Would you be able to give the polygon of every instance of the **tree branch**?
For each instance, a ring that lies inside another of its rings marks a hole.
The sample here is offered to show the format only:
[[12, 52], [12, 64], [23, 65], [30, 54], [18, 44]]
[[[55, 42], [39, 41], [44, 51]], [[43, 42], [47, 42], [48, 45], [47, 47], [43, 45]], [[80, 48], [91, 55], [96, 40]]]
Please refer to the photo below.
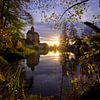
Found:
[[93, 23], [87, 21], [83, 23], [88, 26], [94, 30], [95, 32], [100, 33], [100, 28], [94, 25]]
[[59, 20], [61, 20], [61, 19], [67, 11], [74, 7], [75, 6], [77, 6], [78, 5], [86, 2], [90, 0], [85, 0], [80, 2], [79, 2], [71, 6], [64, 11]]

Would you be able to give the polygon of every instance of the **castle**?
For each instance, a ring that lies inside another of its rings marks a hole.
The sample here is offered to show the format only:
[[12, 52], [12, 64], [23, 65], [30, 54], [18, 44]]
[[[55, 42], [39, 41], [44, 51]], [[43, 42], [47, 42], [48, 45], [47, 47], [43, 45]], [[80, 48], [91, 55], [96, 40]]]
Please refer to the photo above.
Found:
[[40, 41], [39, 36], [39, 34], [38, 33], [34, 31], [34, 27], [32, 26], [30, 30], [28, 30], [26, 37], [26, 44], [28, 45], [32, 45], [34, 49], [35, 48], [39, 48]]

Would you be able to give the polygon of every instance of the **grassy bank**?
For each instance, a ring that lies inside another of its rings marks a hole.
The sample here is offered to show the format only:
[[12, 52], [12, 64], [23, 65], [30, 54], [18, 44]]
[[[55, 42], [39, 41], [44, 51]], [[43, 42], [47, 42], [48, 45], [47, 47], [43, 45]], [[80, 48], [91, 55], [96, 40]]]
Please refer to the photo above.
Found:
[[3, 53], [0, 57], [0, 66], [3, 66], [8, 64], [8, 62], [17, 61], [21, 60], [22, 59], [23, 59], [29, 55], [34, 54], [36, 54], [37, 53], [35, 49], [27, 48], [28, 47], [24, 47], [23, 46], [22, 51], [18, 51], [18, 50], [11, 52], [7, 52]]
[[36, 50], [34, 49], [29, 48], [25, 47], [24, 47], [22, 52], [17, 51], [16, 53], [23, 56], [24, 57], [25, 57], [31, 54], [36, 53]]

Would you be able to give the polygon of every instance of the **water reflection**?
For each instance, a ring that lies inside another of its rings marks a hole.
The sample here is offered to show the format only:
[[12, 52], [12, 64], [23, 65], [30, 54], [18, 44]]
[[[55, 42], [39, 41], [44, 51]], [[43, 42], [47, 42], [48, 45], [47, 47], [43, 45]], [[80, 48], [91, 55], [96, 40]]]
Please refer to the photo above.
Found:
[[[58, 60], [57, 59], [58, 59], [59, 55], [59, 52], [55, 53], [53, 52], [49, 52], [48, 55], [41, 55], [40, 57], [39, 53], [35, 54], [33, 54], [27, 57], [26, 59], [19, 62], [19, 66], [22, 70], [23, 77], [24, 81], [24, 87], [25, 93], [26, 95], [31, 93], [32, 94], [40, 95], [40, 94], [45, 96], [46, 95], [50, 96], [55, 95], [56, 99], [59, 95], [59, 90], [61, 73], [61, 68]], [[55, 59], [58, 61], [55, 62]], [[59, 100], [58, 98], [57, 100]], [[51, 88], [48, 88], [49, 87]]]
[[[46, 55], [33, 54], [29, 56], [25, 59], [18, 62], [12, 63], [7, 66], [3, 67], [0, 67], [0, 95], [2, 95], [2, 100], [15, 100], [15, 99], [11, 99], [12, 95], [15, 98], [17, 98], [23, 100], [23, 88], [24, 86], [24, 89], [26, 97], [31, 94], [35, 95], [48, 96], [53, 96], [54, 98], [54, 100], [79, 100], [80, 96], [87, 93], [87, 95], [89, 91], [92, 91], [93, 94], [98, 93], [98, 87], [100, 90], [98, 83], [100, 83], [100, 62], [93, 62], [93, 60], [89, 59], [82, 60], [80, 63], [81, 57], [80, 60], [72, 53], [68, 52], [50, 52]], [[20, 74], [21, 72], [22, 69], [22, 75]], [[23, 81], [24, 81], [24, 85], [23, 86]], [[20, 66], [21, 70], [19, 68]], [[26, 99], [29, 100], [31, 99]], [[56, 58], [56, 62], [55, 60]], [[10, 84], [10, 88], [9, 86]]]
[[59, 51], [50, 51], [50, 53], [49, 51], [47, 55], [44, 56], [50, 56], [48, 57], [53, 56], [59, 57], [60, 53]]
[[20, 66], [22, 69], [23, 76], [24, 82], [25, 95], [26, 94], [30, 94], [30, 90], [34, 83], [34, 79], [33, 72], [35, 68], [35, 66], [39, 64], [39, 59], [40, 57], [39, 53], [35, 53], [37, 54], [32, 54], [28, 56], [27, 57], [25, 60], [20, 61]]
[[27, 60], [25, 59], [22, 60], [18, 62], [18, 67], [21, 68], [22, 72], [22, 75], [24, 86], [25, 95], [29, 94], [29, 91], [32, 86], [34, 83], [33, 71], [32, 70], [28, 65], [27, 67]]
[[[69, 65], [68, 63], [70, 59], [71, 60], [73, 61], [75, 57], [76, 56], [72, 53], [71, 52], [61, 53], [58, 51], [56, 52], [52, 51], [50, 52], [46, 55], [45, 56], [43, 55], [39, 56], [39, 54], [34, 55], [34, 54], [27, 57], [27, 58], [26, 62], [27, 61], [26, 65], [27, 64], [29, 68], [33, 69], [35, 69], [30, 72], [27, 74], [32, 73], [33, 73], [31, 77], [31, 74], [30, 76], [27, 80], [27, 78], [25, 78], [25, 82], [27, 82], [24, 84], [29, 84], [27, 85], [26, 86], [28, 87], [28, 91], [33, 94], [40, 95], [40, 94], [46, 96], [44, 95], [51, 96], [55, 96], [55, 100], [61, 100], [59, 99], [63, 100], [66, 95], [66, 90], [68, 90], [70, 84], [68, 84], [69, 82], [68, 78], [66, 78], [66, 71], [68, 75], [69, 74], [69, 70], [72, 70], [68, 67]], [[73, 62], [72, 68], [74, 68], [75, 64]], [[61, 67], [60, 65], [61, 62]], [[29, 85], [30, 85], [31, 86], [27, 86]], [[67, 85], [67, 89], [66, 87]]]
[[[62, 67], [62, 74], [61, 85], [60, 96], [60, 100], [66, 100], [68, 94], [71, 86], [70, 81], [73, 77], [71, 76], [74, 74], [73, 69], [75, 70], [75, 66], [78, 64], [74, 62], [75, 58], [75, 54], [71, 52], [61, 52], [60, 57], [60, 63]], [[69, 98], [68, 100], [70, 100]]]
[[35, 66], [39, 64], [39, 60], [40, 56], [39, 53], [35, 53], [37, 54], [32, 54], [27, 57], [27, 63], [28, 67], [30, 67], [33, 72]]
[[[61, 77], [61, 67], [59, 61], [60, 60], [57, 60], [59, 57], [59, 52], [49, 52], [48, 54], [44, 56], [45, 55], [41, 55], [41, 57], [39, 54], [33, 55], [28, 56], [26, 60], [22, 61], [21, 61], [20, 65], [22, 68], [23, 73], [24, 85], [25, 90], [26, 94], [42, 95], [43, 96], [54, 96], [55, 100], [59, 100], [60, 83]], [[56, 63], [55, 61], [56, 60]]]
[[84, 92], [84, 90], [88, 88], [88, 87], [92, 85], [91, 83], [93, 83], [99, 80], [100, 80], [100, 75], [99, 70], [100, 72], [99, 63], [98, 65], [96, 61], [93, 66], [90, 66], [86, 65], [86, 62], [82, 63], [80, 63], [76, 56], [71, 52], [61, 52], [57, 51], [57, 52], [52, 51], [45, 55], [39, 55], [39, 53], [34, 55], [35, 54], [28, 56], [26, 60], [24, 60], [24, 67], [22, 68], [23, 70], [24, 75], [25, 91], [26, 91], [30, 94], [40, 95], [45, 96], [54, 96], [54, 100], [79, 100], [80, 95]]

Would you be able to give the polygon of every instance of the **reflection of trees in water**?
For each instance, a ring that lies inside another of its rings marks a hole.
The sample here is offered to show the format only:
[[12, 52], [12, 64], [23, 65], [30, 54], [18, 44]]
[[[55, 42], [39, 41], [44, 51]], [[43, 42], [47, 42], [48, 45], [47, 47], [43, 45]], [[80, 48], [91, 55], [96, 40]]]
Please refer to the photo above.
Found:
[[24, 83], [25, 93], [27, 94], [31, 94], [29, 93], [30, 91], [30, 90], [34, 83], [34, 78], [33, 73], [35, 67], [37, 67], [35, 66], [39, 64], [40, 52], [41, 54], [45, 54], [48, 52], [46, 51], [42, 51], [34, 54], [29, 55], [26, 60], [26, 61], [28, 68], [30, 68], [30, 70], [28, 69], [27, 71], [27, 68], [25, 72], [25, 69], [23, 73], [24, 77]]
[[40, 57], [39, 53], [35, 53], [37, 54], [32, 54], [27, 57], [27, 63], [28, 67], [30, 67], [33, 72], [35, 66], [39, 64], [39, 57]]
[[32, 71], [34, 71], [34, 67], [39, 64], [40, 55], [46, 55], [48, 52], [48, 50], [40, 50], [39, 52], [35, 53], [32, 54], [27, 57], [27, 63], [28, 67], [30, 67]]
[[25, 96], [29, 94], [29, 91], [33, 84], [34, 80], [33, 73], [31, 69], [26, 65], [26, 60], [24, 59], [20, 61], [19, 61], [17, 65], [21, 70], [21, 77], [23, 82], [21, 84], [23, 83], [23, 87]]
[[[71, 54], [73, 53], [66, 53], [68, 52], [61, 54], [60, 57], [60, 62], [62, 66], [63, 75], [67, 76], [66, 75], [66, 74], [70, 72], [70, 73], [74, 73], [72, 72], [77, 69], [74, 68], [76, 68], [77, 62], [74, 58], [76, 58], [72, 55]], [[67, 73], [66, 72], [67, 70]]]
[[45, 49], [41, 50], [40, 48], [39, 53], [40, 55], [44, 55], [48, 54], [49, 50], [47, 49]]
[[35, 53], [37, 54], [32, 54], [28, 56], [26, 60], [27, 65], [28, 66], [24, 68], [23, 72], [24, 84], [25, 94], [31, 94], [29, 93], [30, 91], [30, 90], [34, 83], [33, 71], [34, 71], [35, 66], [39, 64], [39, 57], [40, 57], [39, 53]]
[[[97, 83], [100, 82], [100, 66], [99, 68], [100, 63], [95, 62], [94, 64], [93, 61], [90, 61], [90, 63], [87, 59], [83, 61], [81, 61], [77, 59], [72, 59], [74, 58], [69, 59], [70, 57], [68, 56], [71, 56], [67, 53], [62, 53], [60, 56], [60, 62], [62, 66], [62, 78], [61, 87], [61, 91], [60, 96], [61, 94], [61, 100], [66, 100], [66, 98], [67, 96], [67, 99], [70, 100], [78, 100], [80, 96], [81, 95], [91, 87], [89, 86], [95, 85], [96, 81]], [[66, 96], [65, 98], [63, 98], [64, 92], [66, 92]], [[66, 87], [64, 86], [65, 84], [66, 86]]]
[[75, 73], [77, 69], [76, 70], [77, 63], [78, 65], [77, 61], [75, 61], [74, 57], [75, 59], [75, 54], [73, 57], [72, 53], [66, 52], [62, 52], [60, 56], [60, 62], [62, 66], [62, 76], [61, 87], [60, 96], [60, 100], [66, 100], [66, 96], [67, 96], [70, 90], [71, 84], [70, 85], [70, 80], [74, 79], [75, 76], [76, 78], [76, 73]]
[[34, 83], [34, 81], [33, 72], [29, 66], [27, 66], [27, 62], [26, 61], [28, 60], [24, 59], [20, 61], [19, 62], [18, 64], [22, 71], [22, 75], [21, 73], [23, 80], [23, 84], [25, 85], [23, 85], [25, 93], [25, 95], [29, 95], [30, 90], [32, 86]]
[[[33, 75], [30, 75], [27, 77], [24, 72], [24, 87], [25, 95], [26, 95], [30, 94], [30, 90], [32, 87], [34, 83], [34, 79]], [[28, 72], [28, 74], [29, 74], [29, 73]]]

